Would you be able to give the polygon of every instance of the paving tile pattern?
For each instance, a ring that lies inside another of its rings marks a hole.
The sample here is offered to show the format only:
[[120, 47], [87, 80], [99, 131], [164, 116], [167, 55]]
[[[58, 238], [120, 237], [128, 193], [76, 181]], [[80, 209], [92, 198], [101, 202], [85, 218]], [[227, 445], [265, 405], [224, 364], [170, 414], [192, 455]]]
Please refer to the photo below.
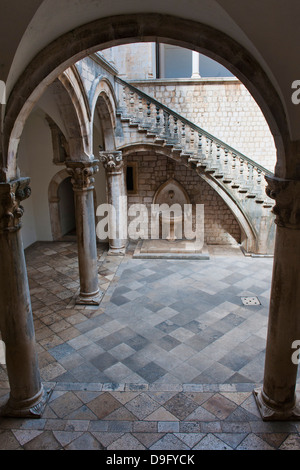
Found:
[[[99, 246], [99, 283], [105, 294], [100, 307], [75, 306], [75, 297], [78, 290], [78, 268], [76, 244], [71, 243], [39, 243], [26, 251], [29, 278], [42, 379], [46, 381], [79, 382], [170, 383], [253, 383], [262, 381], [272, 259], [245, 258], [240, 251], [230, 256], [212, 256], [210, 260], [154, 260], [132, 259], [130, 250], [126, 257], [108, 256], [104, 248]], [[258, 296], [261, 305], [244, 306], [241, 297], [245, 294]]]
[[[0, 420], [0, 449], [54, 449], [135, 450], [268, 449], [300, 449], [299, 423], [263, 423], [259, 415], [252, 393], [254, 387], [262, 383], [272, 267], [272, 259], [244, 257], [239, 250], [210, 249], [211, 260], [145, 260], [132, 258], [133, 248], [124, 256], [108, 256], [104, 245], [98, 246], [99, 266], [99, 281], [104, 297], [99, 307], [77, 306], [75, 300], [79, 288], [76, 244], [71, 242], [38, 243], [26, 250], [26, 254], [41, 376], [44, 383], [53, 385], [54, 391], [41, 420]], [[8, 392], [6, 369], [3, 364], [0, 368], [0, 400], [4, 401]], [[258, 297], [260, 305], [244, 305], [241, 299], [246, 296]]]
[[[36, 420], [12, 419], [0, 419], [0, 450], [106, 450], [110, 451], [135, 450], [167, 451], [232, 450], [300, 450], [300, 423], [268, 423], [262, 422], [255, 404], [250, 384], [223, 385], [209, 384], [205, 385], [191, 384], [176, 385], [104, 384], [80, 383], [74, 384], [56, 383], [42, 419]], [[4, 394], [0, 401], [5, 399]]]

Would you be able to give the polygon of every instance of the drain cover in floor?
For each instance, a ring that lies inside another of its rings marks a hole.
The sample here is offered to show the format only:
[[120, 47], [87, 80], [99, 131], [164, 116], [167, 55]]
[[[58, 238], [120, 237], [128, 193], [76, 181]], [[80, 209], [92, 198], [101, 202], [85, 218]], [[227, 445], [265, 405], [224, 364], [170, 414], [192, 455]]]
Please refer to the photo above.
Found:
[[242, 303], [245, 305], [261, 305], [261, 304], [258, 298], [256, 297], [241, 297]]

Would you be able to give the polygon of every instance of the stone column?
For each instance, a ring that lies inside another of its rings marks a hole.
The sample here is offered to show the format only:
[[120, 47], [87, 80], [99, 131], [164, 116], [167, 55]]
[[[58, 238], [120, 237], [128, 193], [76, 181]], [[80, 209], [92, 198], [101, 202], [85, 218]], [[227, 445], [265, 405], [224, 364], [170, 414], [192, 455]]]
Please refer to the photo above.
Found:
[[35, 337], [28, 281], [21, 232], [21, 218], [23, 214], [23, 209], [20, 202], [30, 196], [29, 178], [21, 178], [7, 183], [0, 183], [0, 312], [0, 327], [2, 338], [5, 344], [7, 372], [10, 386], [10, 395], [8, 401], [0, 410], [0, 416], [27, 418], [41, 418], [48, 397], [52, 391], [46, 391], [41, 383], [36, 350]]
[[127, 195], [125, 179], [125, 173], [124, 162], [122, 158], [122, 152], [118, 151], [112, 152], [106, 151], [108, 152], [100, 152], [100, 159], [106, 171], [107, 195], [107, 201], [114, 209], [114, 217], [110, 216], [109, 239], [109, 255], [124, 255], [127, 242]]
[[191, 78], [200, 78], [199, 68], [199, 64], [200, 58], [199, 53], [195, 51], [192, 51], [192, 74]]
[[95, 218], [93, 190], [94, 190], [94, 179], [93, 175], [98, 172], [99, 168], [97, 165], [98, 159], [91, 161], [67, 161], [66, 164], [68, 171], [71, 175], [74, 193], [76, 226], [80, 283], [80, 293], [76, 300], [76, 304], [93, 305], [99, 305], [103, 295], [99, 288], [98, 278], [97, 257], [97, 248]]
[[298, 362], [295, 357], [294, 341], [300, 341], [300, 208], [300, 181], [292, 180], [285, 180], [274, 177], [266, 177], [268, 183], [267, 194], [276, 201], [273, 211], [276, 216], [276, 222], [277, 226], [274, 256], [273, 276], [270, 303], [269, 322], [263, 388], [253, 392], [263, 420], [287, 420], [300, 419], [300, 409], [295, 392]]

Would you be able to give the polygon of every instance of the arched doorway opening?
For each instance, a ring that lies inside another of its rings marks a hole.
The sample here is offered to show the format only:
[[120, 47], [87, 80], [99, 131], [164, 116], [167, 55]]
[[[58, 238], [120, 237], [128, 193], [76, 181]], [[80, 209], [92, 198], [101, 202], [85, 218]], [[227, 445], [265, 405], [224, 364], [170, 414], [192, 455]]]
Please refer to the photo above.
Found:
[[58, 190], [59, 205], [60, 223], [61, 233], [63, 239], [73, 239], [76, 234], [76, 229], [75, 210], [73, 189], [70, 176], [60, 184]]

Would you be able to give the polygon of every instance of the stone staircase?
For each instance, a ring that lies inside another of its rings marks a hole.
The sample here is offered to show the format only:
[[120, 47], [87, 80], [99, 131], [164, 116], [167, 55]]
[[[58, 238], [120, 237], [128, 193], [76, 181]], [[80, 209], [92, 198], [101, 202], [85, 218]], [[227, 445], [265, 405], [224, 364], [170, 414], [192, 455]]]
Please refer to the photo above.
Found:
[[[116, 133], [117, 148], [121, 150], [128, 146], [148, 143], [157, 146], [163, 147], [170, 157], [195, 169], [199, 175], [215, 188], [231, 208], [240, 223], [238, 212], [242, 213], [253, 234], [251, 242], [247, 232], [242, 245], [246, 253], [264, 255], [273, 253], [274, 237], [274, 217], [271, 210], [275, 202], [268, 197], [265, 191], [266, 186], [265, 175], [273, 175], [270, 171], [212, 135], [161, 103], [120, 78], [115, 77], [118, 95], [118, 106], [117, 115], [119, 123]], [[246, 233], [245, 222], [240, 224]]]

